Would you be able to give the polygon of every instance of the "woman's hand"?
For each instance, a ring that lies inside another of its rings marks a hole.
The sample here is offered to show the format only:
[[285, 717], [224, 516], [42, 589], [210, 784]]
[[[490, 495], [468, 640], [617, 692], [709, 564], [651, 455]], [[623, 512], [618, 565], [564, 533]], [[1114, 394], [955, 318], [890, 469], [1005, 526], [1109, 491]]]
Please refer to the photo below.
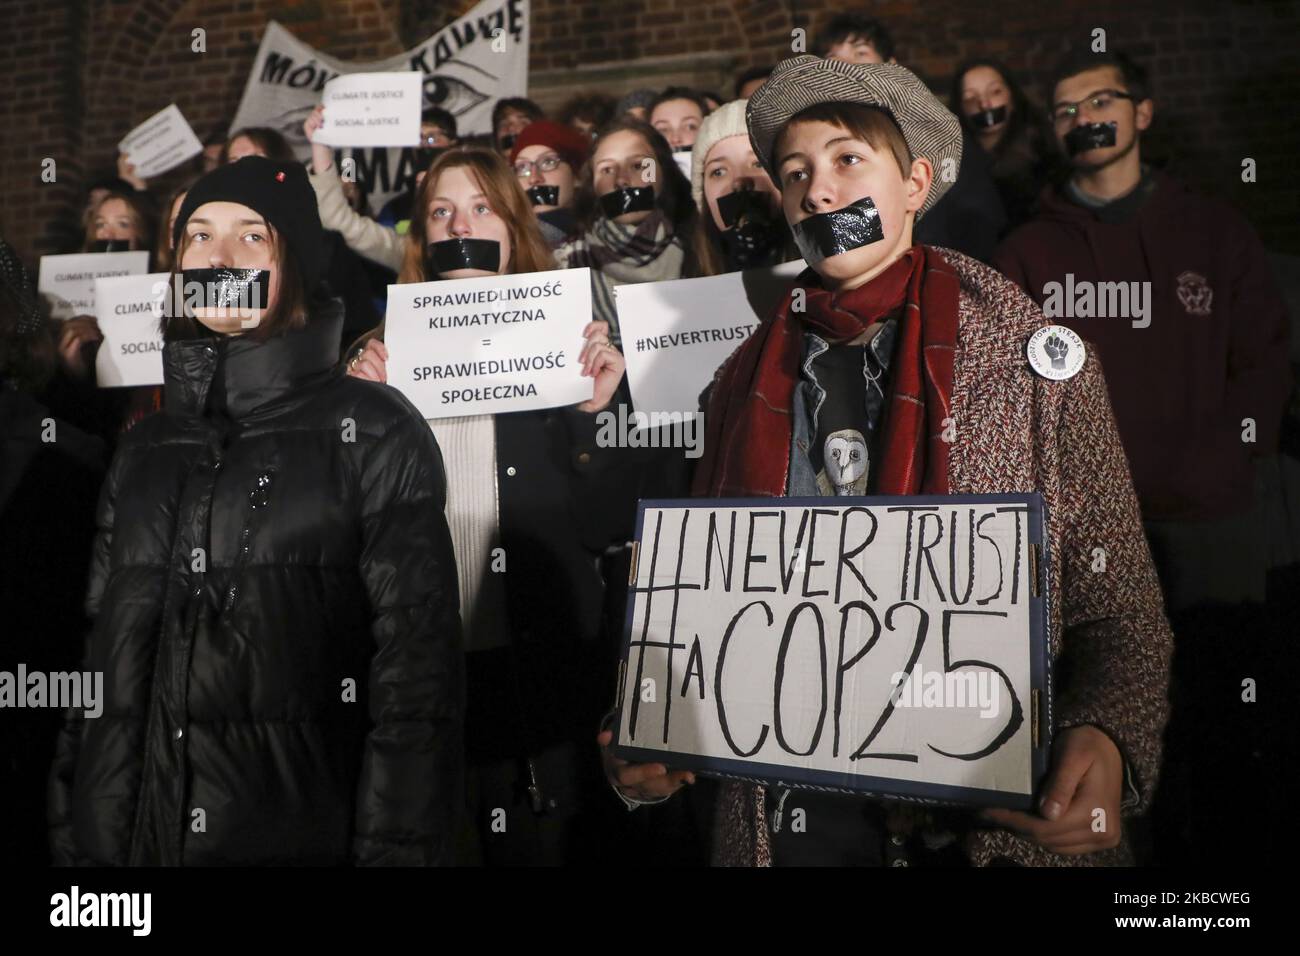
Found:
[[374, 338], [366, 342], [364, 348], [354, 353], [347, 363], [347, 374], [354, 377], [383, 383], [387, 383], [386, 366], [388, 358], [386, 347], [381, 340]]
[[308, 116], [303, 125], [303, 131], [312, 148], [312, 166], [313, 172], [319, 175], [328, 171], [333, 166], [333, 154], [329, 146], [315, 142], [314, 136], [323, 124], [324, 106], [318, 104]]
[[1115, 743], [1103, 732], [1088, 724], [1061, 731], [1054, 742], [1052, 763], [1037, 814], [1001, 809], [983, 810], [982, 818], [1006, 827], [1050, 851], [1064, 855], [1086, 854], [1118, 846], [1121, 836], [1121, 808], [1123, 781], [1123, 759]]
[[58, 350], [61, 361], [68, 372], [75, 376], [83, 377], [93, 368], [95, 351], [104, 338], [95, 317], [88, 315], [79, 315], [63, 321], [59, 335]]
[[119, 177], [130, 183], [135, 190], [142, 191], [147, 190], [147, 184], [145, 180], [135, 174], [135, 165], [129, 162], [126, 152], [120, 152], [117, 161], [117, 169]]
[[612, 740], [612, 731], [606, 730], [598, 734], [597, 742], [601, 749], [602, 760], [607, 780], [629, 799], [647, 801], [671, 796], [686, 785], [695, 783], [694, 774], [688, 771], [670, 771], [664, 764], [633, 764], [614, 757], [608, 748]]
[[609, 323], [597, 320], [590, 323], [583, 330], [585, 344], [580, 354], [581, 374], [594, 378], [592, 399], [577, 405], [578, 410], [587, 413], [597, 413], [608, 406], [626, 370], [626, 362], [621, 352], [609, 342]]

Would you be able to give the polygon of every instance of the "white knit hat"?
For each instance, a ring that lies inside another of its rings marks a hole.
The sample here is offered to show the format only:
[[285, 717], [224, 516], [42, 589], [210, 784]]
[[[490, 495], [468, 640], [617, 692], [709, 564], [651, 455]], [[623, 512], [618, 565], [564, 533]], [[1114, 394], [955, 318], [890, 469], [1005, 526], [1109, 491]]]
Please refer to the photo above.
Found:
[[703, 192], [704, 165], [712, 147], [721, 140], [733, 136], [749, 136], [746, 121], [747, 99], [738, 99], [724, 104], [704, 119], [699, 129], [692, 150], [691, 185], [693, 198], [698, 208], [704, 209]]

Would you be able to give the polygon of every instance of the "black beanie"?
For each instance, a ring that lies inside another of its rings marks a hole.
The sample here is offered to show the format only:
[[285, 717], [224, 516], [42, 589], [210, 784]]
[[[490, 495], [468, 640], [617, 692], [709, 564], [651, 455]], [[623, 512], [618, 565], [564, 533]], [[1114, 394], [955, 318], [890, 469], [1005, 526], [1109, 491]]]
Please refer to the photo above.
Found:
[[242, 204], [262, 215], [286, 243], [300, 270], [305, 292], [310, 296], [321, 279], [327, 265], [329, 254], [317, 207], [316, 196], [303, 165], [295, 161], [277, 161], [251, 154], [235, 162], [217, 168], [200, 178], [188, 191], [177, 216], [173, 230], [173, 241], [177, 249], [186, 222], [201, 205], [211, 202], [230, 202]]

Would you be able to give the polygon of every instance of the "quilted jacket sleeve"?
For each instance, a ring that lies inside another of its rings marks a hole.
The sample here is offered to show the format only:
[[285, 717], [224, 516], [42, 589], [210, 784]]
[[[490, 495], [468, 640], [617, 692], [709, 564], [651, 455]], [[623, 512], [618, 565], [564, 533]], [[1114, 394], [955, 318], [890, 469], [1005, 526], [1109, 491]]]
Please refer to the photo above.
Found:
[[366, 740], [357, 795], [353, 857], [361, 865], [443, 865], [453, 863], [454, 832], [461, 800], [463, 765], [463, 664], [455, 559], [444, 514], [446, 484], [440, 451], [427, 425], [410, 406], [407, 411], [368, 452], [360, 479], [363, 537], [361, 571], [373, 611], [374, 654], [369, 675], [369, 703], [372, 728]]

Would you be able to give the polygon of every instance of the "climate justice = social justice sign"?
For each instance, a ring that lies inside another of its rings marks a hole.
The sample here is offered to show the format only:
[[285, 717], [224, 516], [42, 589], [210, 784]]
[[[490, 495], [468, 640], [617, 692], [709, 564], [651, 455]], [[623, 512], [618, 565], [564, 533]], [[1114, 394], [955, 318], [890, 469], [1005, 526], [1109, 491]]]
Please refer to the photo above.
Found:
[[1038, 494], [665, 501], [641, 502], [620, 675], [614, 753], [622, 759], [757, 781], [963, 804], [1028, 808], [1045, 771], [1050, 732], [1044, 508]]
[[456, 417], [558, 407], [592, 399], [594, 379], [581, 376], [582, 331], [591, 319], [590, 269], [578, 269], [389, 285], [385, 340], [389, 353], [387, 382], [400, 390], [426, 418]]

